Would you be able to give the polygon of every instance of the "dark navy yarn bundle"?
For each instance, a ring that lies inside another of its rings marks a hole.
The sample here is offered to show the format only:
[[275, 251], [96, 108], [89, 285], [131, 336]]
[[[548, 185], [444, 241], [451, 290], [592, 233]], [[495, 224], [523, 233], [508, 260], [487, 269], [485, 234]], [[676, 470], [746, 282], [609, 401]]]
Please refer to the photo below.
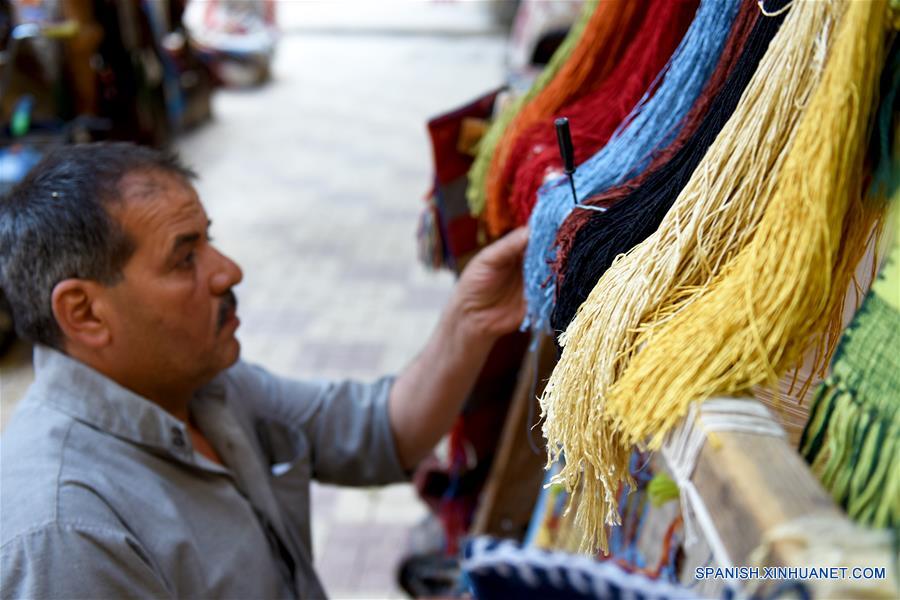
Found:
[[[707, 114], [687, 144], [666, 164], [649, 176], [642, 185], [604, 212], [595, 214], [577, 233], [558, 287], [556, 303], [551, 318], [551, 327], [558, 333], [565, 330], [604, 272], [609, 268], [616, 256], [626, 252], [651, 235], [658, 227], [708, 149], [733, 113], [746, 87], [753, 76], [772, 39], [784, 20], [785, 12], [776, 16], [759, 18], [733, 71], [712, 104]], [[787, 3], [783, 0], [767, 3], [767, 11], [777, 11]]]

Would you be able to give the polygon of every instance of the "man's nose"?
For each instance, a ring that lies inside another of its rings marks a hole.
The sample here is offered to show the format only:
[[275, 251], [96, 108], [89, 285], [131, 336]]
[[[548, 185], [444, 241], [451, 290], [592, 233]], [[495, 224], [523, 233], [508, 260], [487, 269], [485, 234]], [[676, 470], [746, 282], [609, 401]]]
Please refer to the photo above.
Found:
[[210, 284], [211, 292], [215, 295], [221, 295], [242, 281], [243, 275], [239, 266], [228, 257], [214, 249], [211, 250], [215, 253], [216, 264], [210, 278]]

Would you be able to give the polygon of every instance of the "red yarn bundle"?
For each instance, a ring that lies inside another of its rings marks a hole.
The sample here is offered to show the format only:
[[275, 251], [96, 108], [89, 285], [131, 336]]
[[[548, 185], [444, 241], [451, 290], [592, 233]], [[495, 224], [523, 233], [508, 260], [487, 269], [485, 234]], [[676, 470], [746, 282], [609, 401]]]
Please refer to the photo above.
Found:
[[[712, 102], [736, 64], [747, 39], [760, 13], [755, 0], [744, 0], [740, 8], [716, 68], [691, 110], [685, 117], [683, 126], [677, 138], [668, 146], [660, 151], [648, 168], [639, 175], [612, 189], [587, 199], [583, 203], [608, 208], [629, 195], [630, 192], [637, 188], [655, 171], [670, 160], [690, 139], [705, 116]], [[558, 280], [557, 285], [561, 284], [568, 256], [578, 230], [596, 214], [592, 211], [575, 210], [566, 219], [560, 227], [556, 238], [557, 252], [553, 270]]]
[[[648, 90], [668, 61], [690, 24], [696, 11], [698, 0], [650, 0], [643, 21], [616, 68], [594, 92], [561, 109], [557, 116], [569, 117], [577, 164], [585, 161], [606, 144], [618, 126]], [[513, 217], [513, 227], [526, 223], [536, 200], [536, 192], [548, 176], [562, 171], [552, 117], [525, 130], [515, 143], [504, 166], [498, 187], [499, 197], [493, 201], [509, 206], [507, 213]], [[492, 235], [499, 236], [509, 228], [509, 224], [488, 220], [488, 228]]]
[[497, 205], [498, 190], [502, 187], [500, 177], [509, 158], [509, 152], [521, 134], [537, 123], [547, 122], [564, 106], [570, 104], [591, 93], [602, 84], [619, 63], [627, 48], [646, 16], [645, 9], [633, 0], [603, 0], [598, 3], [584, 29], [574, 50], [550, 82], [531, 100], [526, 103], [508, 126], [493, 153], [485, 179], [485, 221], [494, 222], [494, 229], [503, 230], [513, 227], [513, 220], [506, 207]]

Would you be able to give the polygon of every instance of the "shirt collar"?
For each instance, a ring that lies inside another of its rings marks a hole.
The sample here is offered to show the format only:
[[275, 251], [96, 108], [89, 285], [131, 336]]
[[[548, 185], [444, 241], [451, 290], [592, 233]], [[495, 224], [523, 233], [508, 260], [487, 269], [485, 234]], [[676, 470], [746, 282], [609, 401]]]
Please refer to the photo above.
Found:
[[34, 390], [37, 400], [97, 429], [140, 445], [161, 449], [187, 462], [194, 462], [193, 451], [186, 424], [176, 418], [151, 401], [125, 388], [109, 378], [81, 362], [51, 348], [37, 345], [34, 352], [35, 379]]

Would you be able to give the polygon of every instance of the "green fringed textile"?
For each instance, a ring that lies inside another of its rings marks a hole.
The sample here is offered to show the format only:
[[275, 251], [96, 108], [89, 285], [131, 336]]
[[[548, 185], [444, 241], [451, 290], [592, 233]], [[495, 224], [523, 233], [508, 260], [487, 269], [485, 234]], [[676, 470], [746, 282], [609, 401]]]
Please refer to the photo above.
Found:
[[486, 200], [486, 179], [495, 149], [507, 128], [525, 104], [537, 95], [553, 79], [572, 53], [583, 33], [597, 5], [599, 0], [588, 0], [584, 4], [580, 17], [527, 92], [508, 105], [493, 122], [479, 143], [477, 156], [468, 174], [469, 182], [466, 193], [471, 214], [478, 216], [483, 212]]
[[818, 390], [801, 443], [802, 452], [825, 487], [856, 522], [873, 527], [900, 527], [900, 312], [873, 292], [868, 297], [843, 336], [830, 376]]

